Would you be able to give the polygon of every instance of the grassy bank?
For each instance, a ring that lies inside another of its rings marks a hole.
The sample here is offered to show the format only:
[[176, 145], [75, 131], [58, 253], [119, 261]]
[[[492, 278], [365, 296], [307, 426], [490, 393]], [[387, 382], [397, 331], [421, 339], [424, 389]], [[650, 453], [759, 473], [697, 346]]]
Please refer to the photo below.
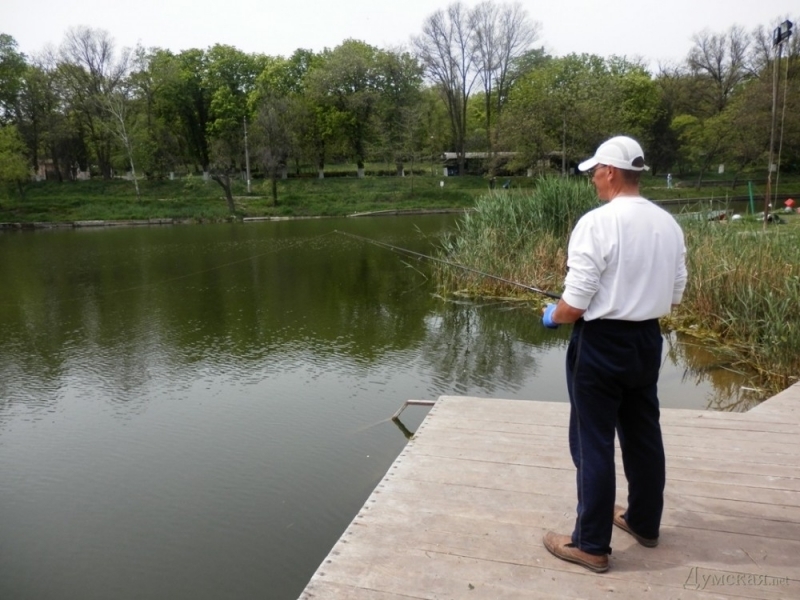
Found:
[[[96, 180], [64, 183], [44, 182], [28, 184], [24, 199], [13, 193], [0, 199], [0, 222], [40, 222], [163, 218], [186, 219], [201, 221], [222, 221], [230, 219], [221, 187], [212, 181], [204, 182], [200, 176], [171, 181], [140, 181], [141, 199], [137, 200], [132, 183], [124, 180]], [[461, 208], [472, 205], [476, 196], [488, 189], [487, 181], [480, 177], [437, 178], [430, 176], [368, 178], [345, 177], [289, 179], [278, 183], [278, 204], [273, 204], [269, 182], [256, 181], [248, 194], [244, 183], [238, 181], [232, 186], [238, 217], [279, 216], [335, 216], [367, 211], [389, 210]]]
[[[205, 221], [222, 221], [230, 219], [221, 186], [196, 176], [168, 181], [140, 181], [141, 199], [137, 199], [132, 182], [118, 179], [107, 181], [100, 179], [77, 182], [42, 182], [27, 184], [24, 199], [14, 190], [0, 190], [0, 222], [66, 222], [84, 220], [171, 219]], [[426, 174], [402, 177], [390, 176], [368, 176], [360, 180], [353, 175], [330, 177], [322, 180], [312, 177], [278, 181], [278, 204], [273, 204], [269, 181], [255, 180], [249, 194], [243, 181], [235, 181], [233, 188], [237, 212], [235, 217], [291, 216], [336, 216], [370, 211], [428, 209], [456, 209], [472, 206], [478, 196], [489, 192], [489, 179], [481, 176], [445, 177], [431, 174], [427, 169]], [[731, 188], [729, 180], [718, 179], [716, 185], [694, 188], [690, 180], [675, 179], [676, 188], [667, 189], [665, 178], [646, 175], [643, 182], [644, 194], [656, 200], [674, 200], [699, 197], [720, 199], [747, 194], [747, 183]], [[525, 177], [498, 177], [497, 189], [511, 195], [524, 194], [532, 189], [538, 179]], [[780, 190], [800, 197], [800, 179], [783, 177]], [[763, 208], [763, 184], [755, 185], [756, 207]], [[510, 188], [504, 191], [501, 186], [507, 182]]]
[[[712, 222], [693, 218], [681, 219], [686, 238], [689, 279], [683, 302], [663, 324], [668, 328], [689, 333], [724, 354], [727, 366], [753, 373], [754, 381], [767, 397], [789, 386], [800, 373], [800, 320], [795, 315], [800, 309], [800, 215], [785, 215], [785, 225], [770, 225], [765, 229], [760, 221], [745, 218], [740, 221]], [[475, 210], [463, 219], [457, 232], [444, 243], [444, 255], [451, 261], [557, 293], [562, 289], [566, 263], [566, 234], [580, 215], [597, 204], [589, 184], [580, 181], [543, 180], [538, 190], [506, 197], [488, 194], [478, 199]], [[455, 269], [439, 268], [438, 277], [444, 292], [491, 296], [520, 296], [523, 291]]]

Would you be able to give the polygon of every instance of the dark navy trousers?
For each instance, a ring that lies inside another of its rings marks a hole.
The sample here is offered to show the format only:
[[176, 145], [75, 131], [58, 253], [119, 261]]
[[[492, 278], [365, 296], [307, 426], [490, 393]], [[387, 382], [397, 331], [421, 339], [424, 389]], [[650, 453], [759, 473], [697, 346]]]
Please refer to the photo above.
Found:
[[663, 508], [663, 494], [665, 483], [665, 458], [659, 419], [660, 415], [657, 390], [663, 340], [657, 320], [637, 322], [600, 319], [586, 322], [581, 319], [575, 323], [567, 353], [567, 382], [571, 407], [569, 429], [570, 452], [577, 471], [577, 518], [571, 541], [583, 551], [595, 554], [610, 553], [616, 485], [614, 455], [615, 429], [619, 437], [624, 469], [628, 484], [628, 524], [639, 536], [657, 539]]

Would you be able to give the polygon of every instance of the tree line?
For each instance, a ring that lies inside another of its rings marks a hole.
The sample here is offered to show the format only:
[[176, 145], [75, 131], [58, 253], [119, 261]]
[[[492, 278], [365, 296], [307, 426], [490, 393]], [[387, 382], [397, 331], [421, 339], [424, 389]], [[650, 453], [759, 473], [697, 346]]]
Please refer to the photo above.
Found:
[[655, 171], [703, 174], [723, 162], [735, 173], [763, 167], [766, 175], [774, 97], [781, 112], [778, 160], [784, 170], [800, 167], [800, 45], [796, 34], [782, 46], [782, 60], [777, 60], [771, 32], [778, 22], [697, 33], [685, 61], [650, 72], [641, 58], [588, 55], [550, 56], [538, 44], [541, 28], [520, 5], [487, 0], [471, 8], [458, 1], [430, 15], [406, 48], [378, 48], [352, 38], [319, 53], [300, 48], [288, 57], [245, 53], [228, 44], [176, 52], [161, 48], [118, 49], [108, 32], [83, 26], [68, 29], [59, 46], [29, 57], [20, 52], [13, 37], [0, 33], [0, 180], [24, 184], [32, 171], [63, 182], [84, 171], [107, 178], [123, 171], [137, 177], [163, 178], [174, 172], [204, 173], [222, 186], [232, 210], [231, 180], [251, 170], [272, 180], [273, 199], [277, 202], [277, 179], [311, 169], [324, 176], [326, 164], [350, 162], [363, 177], [366, 161], [394, 164], [399, 175], [410, 162], [434, 158], [446, 151], [457, 152], [460, 172], [464, 172], [466, 152], [513, 155], [511, 167], [567, 170], [611, 134], [626, 133], [641, 140]]

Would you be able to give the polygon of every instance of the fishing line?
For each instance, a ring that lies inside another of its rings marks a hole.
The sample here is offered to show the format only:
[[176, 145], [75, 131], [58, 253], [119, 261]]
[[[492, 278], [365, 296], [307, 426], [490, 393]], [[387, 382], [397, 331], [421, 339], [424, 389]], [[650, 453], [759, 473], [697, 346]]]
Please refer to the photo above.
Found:
[[511, 285], [515, 286], [558, 300], [560, 296], [550, 292], [531, 286], [488, 273], [484, 272], [474, 268], [431, 256], [376, 240], [350, 233], [337, 230], [333, 230], [336, 233], [373, 244], [396, 252], [402, 253], [419, 258], [423, 258], [467, 271]]

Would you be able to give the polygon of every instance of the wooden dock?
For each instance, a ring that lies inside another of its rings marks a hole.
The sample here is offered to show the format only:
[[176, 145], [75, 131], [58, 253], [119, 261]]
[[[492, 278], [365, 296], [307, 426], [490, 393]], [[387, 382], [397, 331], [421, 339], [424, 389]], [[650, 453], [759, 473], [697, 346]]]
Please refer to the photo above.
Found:
[[[540, 541], [547, 530], [570, 533], [575, 519], [575, 474], [567, 445], [568, 404], [442, 396], [302, 592], [300, 599], [403, 600], [415, 599], [661, 598], [800, 598], [800, 387], [799, 383], [746, 413], [725, 413], [663, 408], [662, 423], [667, 459], [667, 485], [660, 543], [655, 549], [643, 548], [621, 530], [614, 528], [610, 571], [598, 575], [549, 555]], [[617, 499], [624, 505], [627, 491], [617, 451]]]

